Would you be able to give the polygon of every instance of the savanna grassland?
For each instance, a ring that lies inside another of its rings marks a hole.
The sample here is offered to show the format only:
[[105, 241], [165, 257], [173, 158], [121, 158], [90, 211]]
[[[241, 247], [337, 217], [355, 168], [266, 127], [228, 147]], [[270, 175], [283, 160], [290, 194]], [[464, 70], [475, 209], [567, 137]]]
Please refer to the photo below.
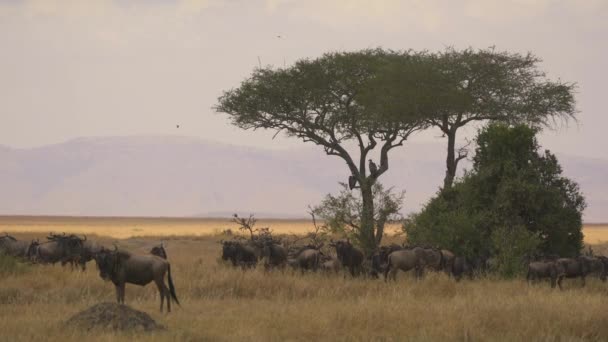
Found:
[[[400, 273], [396, 283], [367, 279], [351, 279], [342, 275], [303, 274], [287, 271], [266, 273], [261, 269], [243, 272], [219, 262], [221, 231], [236, 227], [225, 220], [26, 218], [5, 217], [0, 219], [0, 232], [11, 232], [19, 239], [43, 238], [49, 231], [87, 233], [89, 239], [97, 239], [109, 247], [114, 243], [136, 253], [145, 253], [162, 238], [166, 243], [178, 297], [183, 304], [168, 315], [159, 313], [159, 299], [152, 283], [143, 288], [127, 284], [126, 301], [128, 305], [151, 314], [154, 319], [167, 327], [167, 331], [151, 333], [117, 333], [106, 331], [83, 332], [63, 325], [70, 316], [99, 302], [114, 301], [114, 286], [100, 279], [92, 262], [85, 273], [56, 266], [0, 265], [0, 341], [99, 341], [312, 340], [351, 341], [366, 340], [417, 340], [428, 341], [451, 340], [537, 340], [556, 341], [608, 339], [608, 285], [592, 278], [584, 289], [578, 280], [564, 280], [565, 291], [551, 290], [547, 283], [529, 286], [522, 280], [501, 280], [489, 278], [457, 283], [442, 274], [427, 273], [423, 280], [415, 281], [412, 276]], [[304, 233], [312, 226], [307, 221], [260, 220], [258, 227], [269, 226], [277, 233]], [[597, 226], [585, 227], [586, 242], [593, 244], [608, 240], [608, 228]], [[608, 255], [608, 243], [594, 246], [595, 251]]]

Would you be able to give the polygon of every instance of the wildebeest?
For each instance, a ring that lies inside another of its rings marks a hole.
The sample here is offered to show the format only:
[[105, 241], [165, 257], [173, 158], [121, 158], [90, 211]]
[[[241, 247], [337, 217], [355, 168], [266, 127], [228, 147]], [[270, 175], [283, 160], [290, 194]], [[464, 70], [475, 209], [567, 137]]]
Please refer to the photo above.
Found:
[[381, 246], [369, 257], [371, 265], [371, 270], [370, 275], [375, 278], [378, 277], [378, 274], [383, 274], [388, 262], [388, 255], [393, 252], [398, 250], [402, 250], [403, 248], [402, 246], [395, 244]]
[[86, 240], [86, 236], [83, 238], [73, 235], [60, 235], [52, 234], [47, 237], [47, 241], [38, 245], [34, 252], [33, 260], [45, 264], [54, 264], [60, 261], [62, 266], [68, 263], [74, 264], [79, 262], [83, 248], [83, 244]]
[[582, 285], [584, 287], [586, 282], [585, 279], [587, 275], [594, 273], [599, 274], [601, 280], [605, 280], [606, 278], [605, 270], [603, 262], [599, 259], [592, 257], [584, 256], [580, 256], [575, 258], [561, 258], [556, 261], [562, 268], [559, 271], [557, 278], [557, 283], [561, 290], [561, 283], [564, 278], [576, 278], [581, 277]]
[[268, 240], [263, 242], [261, 257], [265, 259], [265, 268], [268, 269], [272, 268], [277, 267], [283, 268], [287, 261], [287, 253], [286, 249], [282, 246], [276, 243], [271, 240]]
[[22, 240], [18, 240], [12, 236], [5, 233], [5, 235], [0, 237], [0, 253], [4, 253], [4, 254], [19, 258], [26, 258], [28, 249], [30, 244], [30, 242]]
[[440, 252], [442, 256], [442, 267], [443, 271], [449, 275], [453, 274], [452, 273], [453, 266], [454, 264], [455, 254], [449, 250], [445, 249], [441, 249]]
[[603, 263], [604, 267], [604, 275], [603, 280], [605, 281], [608, 275], [608, 257], [604, 256], [597, 256], [598, 260], [599, 260]]
[[455, 256], [452, 263], [451, 272], [451, 276], [453, 276], [456, 281], [459, 281], [463, 275], [467, 275], [471, 280], [473, 277], [474, 267], [472, 263], [464, 256]]
[[423, 255], [413, 249], [402, 249], [393, 252], [388, 255], [388, 259], [384, 274], [385, 281], [388, 281], [389, 277], [393, 280], [396, 280], [396, 274], [399, 269], [406, 272], [413, 269], [417, 278], [421, 277], [424, 265]]
[[422, 259], [422, 263], [424, 267], [428, 267], [434, 271], [438, 271], [442, 270], [444, 266], [443, 253], [439, 249], [428, 247], [424, 247], [416, 246], [411, 249], [418, 255], [418, 257]]
[[244, 268], [248, 268], [255, 267], [257, 263], [258, 259], [256, 251], [252, 246], [246, 245], [240, 242], [236, 241], [222, 241], [223, 246], [222, 253], [222, 260], [230, 260], [233, 266], [240, 266]]
[[362, 251], [353, 246], [348, 239], [344, 240], [332, 241], [329, 245], [335, 248], [338, 259], [341, 263], [343, 267], [347, 268], [353, 277], [361, 273], [362, 267], [362, 263], [364, 259], [364, 255]]
[[300, 269], [302, 273], [308, 270], [315, 271], [319, 268], [321, 259], [321, 254], [318, 250], [311, 248], [304, 248], [298, 252], [295, 258], [289, 260], [288, 262], [292, 267]]
[[[163, 307], [164, 299], [167, 298], [167, 312], [171, 312], [171, 297], [178, 305], [180, 304], [177, 298], [171, 274], [171, 268], [168, 261], [160, 257], [153, 255], [136, 255], [126, 251], [118, 250], [115, 246], [115, 250], [103, 249], [95, 255], [95, 260], [99, 270], [100, 277], [106, 281], [110, 280], [115, 285], [116, 291], [117, 302], [124, 304], [125, 298], [125, 287], [126, 283], [144, 286], [153, 281], [154, 281], [160, 294], [160, 311], [163, 312]], [[166, 273], [169, 286], [166, 285], [164, 279]]]
[[536, 261], [528, 263], [528, 269], [526, 277], [528, 284], [536, 280], [539, 280], [547, 278], [550, 279], [551, 287], [554, 288], [556, 284], [556, 280], [561, 272], [561, 265], [560, 265], [554, 261]]

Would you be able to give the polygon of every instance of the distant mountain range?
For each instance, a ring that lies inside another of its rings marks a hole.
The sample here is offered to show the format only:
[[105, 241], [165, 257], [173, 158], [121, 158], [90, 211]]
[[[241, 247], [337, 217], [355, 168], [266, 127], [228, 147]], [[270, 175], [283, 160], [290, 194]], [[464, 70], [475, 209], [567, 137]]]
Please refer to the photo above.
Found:
[[[305, 218], [307, 205], [318, 203], [326, 193], [334, 192], [339, 188], [338, 182], [347, 180], [348, 172], [343, 162], [337, 157], [326, 156], [320, 147], [310, 146], [288, 150], [268, 150], [222, 144], [191, 138], [164, 136], [138, 136], [132, 137], [82, 138], [64, 143], [29, 149], [17, 149], [0, 146], [0, 215], [143, 216], [227, 216], [235, 211], [244, 214], [254, 213], [259, 217]], [[444, 145], [440, 143], [409, 143], [391, 153], [389, 172], [382, 178], [383, 184], [407, 191], [404, 213], [419, 209], [438, 189], [442, 183], [444, 172]], [[578, 181], [590, 204], [584, 216], [587, 222], [608, 222], [608, 161], [562, 155], [558, 155], [567, 176]]]

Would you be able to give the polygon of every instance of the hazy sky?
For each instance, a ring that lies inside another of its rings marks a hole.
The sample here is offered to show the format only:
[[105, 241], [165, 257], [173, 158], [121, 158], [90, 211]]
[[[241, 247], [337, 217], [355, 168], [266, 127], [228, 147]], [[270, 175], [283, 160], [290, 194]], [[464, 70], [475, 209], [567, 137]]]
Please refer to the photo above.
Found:
[[[604, 133], [608, 124], [605, 107], [608, 72], [608, 0], [405, 0], [401, 1], [293, 0], [240, 1], [186, 0], [0, 0], [0, 144], [18, 147], [28, 147], [60, 142], [82, 136], [153, 134], [174, 134], [196, 136], [206, 139], [267, 147], [277, 146], [277, 141], [270, 140], [271, 134], [245, 133], [231, 127], [225, 117], [211, 110], [222, 90], [237, 86], [258, 64], [282, 66], [301, 58], [318, 56], [327, 51], [373, 48], [440, 50], [448, 46], [483, 48], [494, 46], [500, 50], [534, 53], [543, 59], [542, 67], [550, 77], [578, 83], [579, 123], [543, 137], [544, 146], [560, 152], [608, 159]], [[436, 132], [415, 139], [436, 139]], [[300, 142], [290, 140], [285, 146], [299, 146]]]

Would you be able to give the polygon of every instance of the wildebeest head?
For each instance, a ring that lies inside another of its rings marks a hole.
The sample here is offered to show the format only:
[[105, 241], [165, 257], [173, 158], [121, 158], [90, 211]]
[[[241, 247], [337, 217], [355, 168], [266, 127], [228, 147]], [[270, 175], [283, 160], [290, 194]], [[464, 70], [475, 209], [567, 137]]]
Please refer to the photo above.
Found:
[[116, 272], [121, 266], [122, 261], [123, 261], [129, 257], [128, 253], [119, 251], [115, 245], [113, 250], [108, 249], [102, 247], [100, 251], [95, 254], [94, 258], [96, 262], [98, 268], [100, 272], [99, 274], [101, 278], [107, 281], [112, 279]]
[[231, 260], [236, 257], [236, 246], [234, 241], [222, 241], [222, 260]]
[[101, 278], [105, 280], [109, 280], [112, 272], [114, 268], [115, 260], [111, 250], [104, 248], [102, 248], [99, 252], [94, 255], [94, 259], [99, 270], [99, 274]]
[[38, 239], [34, 240], [32, 240], [27, 249], [26, 256], [26, 258], [30, 260], [34, 260], [36, 258], [37, 250], [40, 244]]
[[164, 247], [163, 242], [160, 242], [162, 243], [158, 246], [153, 247], [150, 251], [150, 254], [158, 256], [164, 259], [167, 259], [167, 255], [165, 250]]
[[338, 259], [343, 262], [349, 255], [353, 249], [354, 248], [349, 239], [344, 239], [346, 240], [331, 241], [329, 245], [335, 248]]

